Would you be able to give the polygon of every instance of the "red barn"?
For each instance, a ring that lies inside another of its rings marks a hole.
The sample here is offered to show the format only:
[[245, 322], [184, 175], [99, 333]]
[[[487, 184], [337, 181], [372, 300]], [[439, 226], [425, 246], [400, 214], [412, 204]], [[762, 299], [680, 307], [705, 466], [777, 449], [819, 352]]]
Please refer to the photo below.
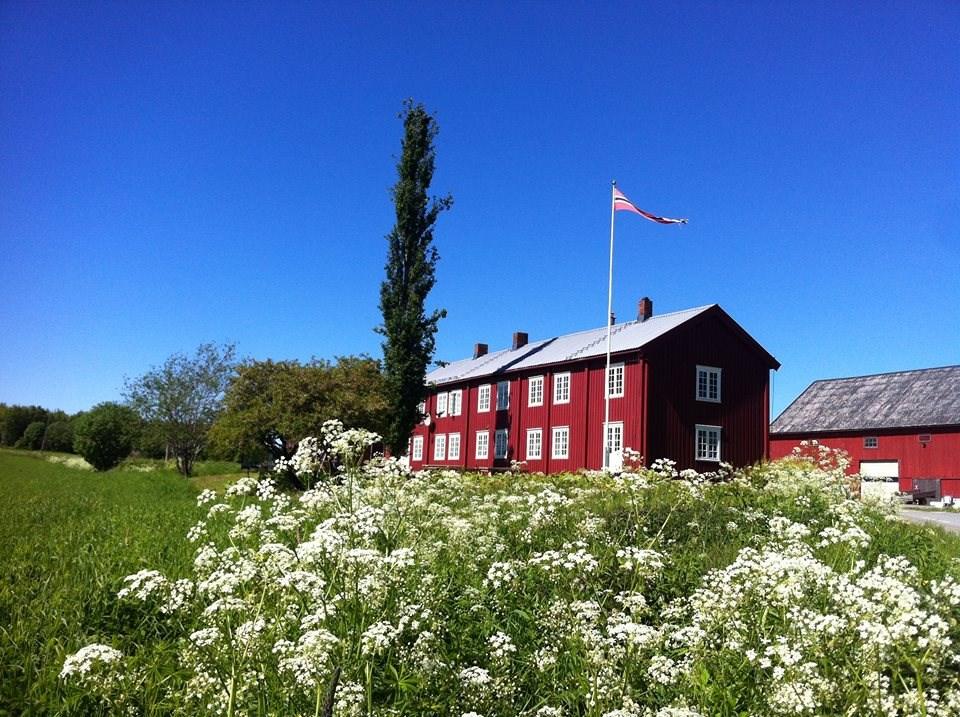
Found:
[[674, 459], [680, 469], [715, 470], [721, 461], [740, 466], [760, 461], [768, 455], [769, 372], [780, 364], [716, 304], [653, 317], [652, 302], [646, 298], [639, 302], [637, 320], [612, 325], [611, 372], [605, 381], [606, 327], [529, 342], [526, 333], [515, 332], [511, 348], [489, 352], [486, 344], [476, 344], [473, 357], [449, 363], [428, 373], [429, 396], [421, 408], [426, 417], [412, 434], [409, 453], [411, 467], [439, 466], [483, 470], [506, 469], [512, 460], [524, 461], [526, 471], [556, 472], [603, 466], [605, 389], [610, 394], [610, 422], [606, 432], [614, 468], [622, 462], [624, 448], [634, 449], [649, 461], [661, 457]]
[[852, 459], [849, 471], [870, 478], [898, 478], [901, 490], [912, 490], [915, 480], [930, 480], [942, 495], [960, 496], [960, 365], [848, 378], [815, 381], [771, 424], [771, 452], [773, 459], [787, 455], [803, 440], [815, 440], [826, 446], [845, 450]]

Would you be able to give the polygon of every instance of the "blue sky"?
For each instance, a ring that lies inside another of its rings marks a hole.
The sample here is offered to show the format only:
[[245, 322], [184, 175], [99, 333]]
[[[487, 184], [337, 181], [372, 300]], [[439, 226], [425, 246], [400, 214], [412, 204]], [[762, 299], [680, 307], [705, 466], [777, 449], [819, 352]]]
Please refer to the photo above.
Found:
[[604, 324], [611, 178], [638, 205], [657, 214], [690, 217], [689, 226], [660, 226], [618, 213], [614, 305], [619, 319], [632, 318], [639, 296], [652, 296], [656, 313], [718, 302], [784, 364], [774, 383], [774, 416], [814, 379], [960, 363], [960, 5], [953, 2], [378, 3], [3, 2], [0, 10], [0, 401], [78, 410], [119, 397], [123, 381], [205, 341], [235, 341], [242, 356], [279, 359], [380, 352], [378, 294], [393, 215], [389, 194], [402, 132], [397, 115], [406, 96], [423, 101], [440, 122], [434, 191], [454, 194], [455, 206], [437, 223], [436, 240], [441, 256], [432, 304], [449, 310], [439, 332], [437, 359], [463, 358], [478, 340], [503, 348], [517, 329], [539, 338]]

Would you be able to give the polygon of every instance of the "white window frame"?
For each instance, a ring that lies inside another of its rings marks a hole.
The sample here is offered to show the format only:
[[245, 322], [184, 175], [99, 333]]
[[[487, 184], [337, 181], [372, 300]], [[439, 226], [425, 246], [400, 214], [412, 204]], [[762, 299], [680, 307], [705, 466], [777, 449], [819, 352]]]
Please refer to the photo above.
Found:
[[543, 432], [541, 428], [533, 428], [526, 431], [526, 452], [525, 456], [526, 460], [538, 460], [542, 459], [542, 438]]
[[483, 430], [476, 432], [475, 458], [479, 460], [486, 460], [489, 456], [489, 431]]
[[879, 441], [877, 436], [864, 436], [863, 441], [863, 449], [877, 449], [879, 446]]
[[[695, 460], [700, 461], [715, 462], [719, 463], [721, 461], [722, 427], [711, 425], [697, 424], [695, 432]], [[716, 455], [711, 457], [710, 453], [711, 434], [716, 436]], [[704, 436], [704, 442], [705, 450], [701, 452], [701, 436]]]
[[607, 392], [609, 398], [619, 398], [625, 395], [625, 363], [619, 363], [610, 365], [607, 375]]
[[510, 381], [502, 381], [497, 383], [497, 410], [500, 411], [509, 409], [510, 392]]
[[571, 388], [571, 372], [555, 373], [553, 379], [553, 401], [554, 405], [563, 404], [567, 404], [570, 402]]
[[[559, 426], [552, 429], [551, 456], [554, 459], [569, 459], [569, 426]], [[562, 435], [562, 445], [558, 440]]]
[[[696, 365], [696, 371], [695, 390], [696, 400], [701, 401], [715, 403], [720, 403], [722, 395], [722, 369], [718, 367], [707, 366], [703, 365]], [[710, 382], [711, 376], [715, 376], [716, 380], [716, 397], [710, 397]], [[701, 393], [701, 378], [702, 373], [705, 377], [705, 384], [704, 391]]]
[[419, 461], [423, 460], [424, 437], [421, 435], [413, 436], [412, 443], [412, 451], [411, 449], [412, 460]]
[[478, 400], [477, 409], [478, 413], [489, 412], [491, 400], [491, 388], [490, 384], [485, 384], [478, 387]]
[[544, 402], [544, 376], [533, 376], [528, 379], [528, 407], [542, 406]]
[[446, 434], [437, 434], [434, 439], [434, 447], [433, 460], [436, 461], [446, 460]]
[[420, 422], [423, 423], [425, 422], [427, 416], [426, 411], [426, 401], [420, 401], [417, 406], [417, 408], [420, 418]]
[[447, 460], [459, 460], [460, 456], [460, 446], [461, 442], [459, 433], [450, 433], [447, 437]]
[[[622, 451], [624, 446], [624, 421], [612, 421], [606, 424], [605, 423], [606, 429], [604, 432], [605, 435], [606, 445], [609, 449], [611, 453], [618, 451]], [[619, 427], [619, 437], [620, 443], [619, 447], [611, 445], [611, 431], [613, 431]]]
[[508, 433], [507, 429], [497, 429], [495, 432], [495, 442], [494, 459], [506, 459], [509, 451], [508, 438]]
[[447, 415], [448, 405], [448, 394], [444, 392], [436, 394], [436, 413], [438, 417], [443, 417]]
[[460, 416], [462, 411], [462, 390], [456, 390], [449, 393], [448, 405], [449, 415], [452, 416]]

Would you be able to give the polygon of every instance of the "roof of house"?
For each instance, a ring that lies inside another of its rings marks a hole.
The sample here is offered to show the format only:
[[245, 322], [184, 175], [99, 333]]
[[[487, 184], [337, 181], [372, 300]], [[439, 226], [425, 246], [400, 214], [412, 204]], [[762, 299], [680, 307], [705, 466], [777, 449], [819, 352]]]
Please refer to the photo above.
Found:
[[850, 431], [952, 425], [960, 425], [960, 366], [942, 367], [856, 377], [814, 381], [772, 424], [770, 432], [775, 434]]
[[[426, 377], [427, 383], [434, 385], [481, 378], [500, 374], [606, 355], [607, 326], [528, 343], [517, 349], [506, 349], [492, 352], [475, 359], [464, 359], [448, 363], [429, 372]], [[611, 332], [611, 353], [615, 354], [640, 348], [696, 317], [714, 308], [723, 312], [714, 304], [685, 310], [653, 316], [644, 321], [630, 321], [613, 325]]]

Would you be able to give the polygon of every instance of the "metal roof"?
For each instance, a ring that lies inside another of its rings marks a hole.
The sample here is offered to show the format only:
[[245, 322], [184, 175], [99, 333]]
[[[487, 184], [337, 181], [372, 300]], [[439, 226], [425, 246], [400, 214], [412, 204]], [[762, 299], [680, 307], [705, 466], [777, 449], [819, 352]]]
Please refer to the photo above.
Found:
[[[599, 356], [606, 355], [606, 326], [529, 343], [515, 350], [506, 349], [489, 353], [476, 359], [463, 359], [449, 363], [428, 373], [426, 377], [427, 384], [443, 384], [457, 381], [480, 378], [504, 373]], [[639, 348], [717, 305], [709, 305], [690, 309], [653, 316], [644, 321], [631, 321], [613, 325], [611, 333], [611, 352], [616, 353]]]
[[771, 433], [803, 433], [955, 425], [960, 425], [960, 365], [856, 377], [815, 381], [772, 423]]

